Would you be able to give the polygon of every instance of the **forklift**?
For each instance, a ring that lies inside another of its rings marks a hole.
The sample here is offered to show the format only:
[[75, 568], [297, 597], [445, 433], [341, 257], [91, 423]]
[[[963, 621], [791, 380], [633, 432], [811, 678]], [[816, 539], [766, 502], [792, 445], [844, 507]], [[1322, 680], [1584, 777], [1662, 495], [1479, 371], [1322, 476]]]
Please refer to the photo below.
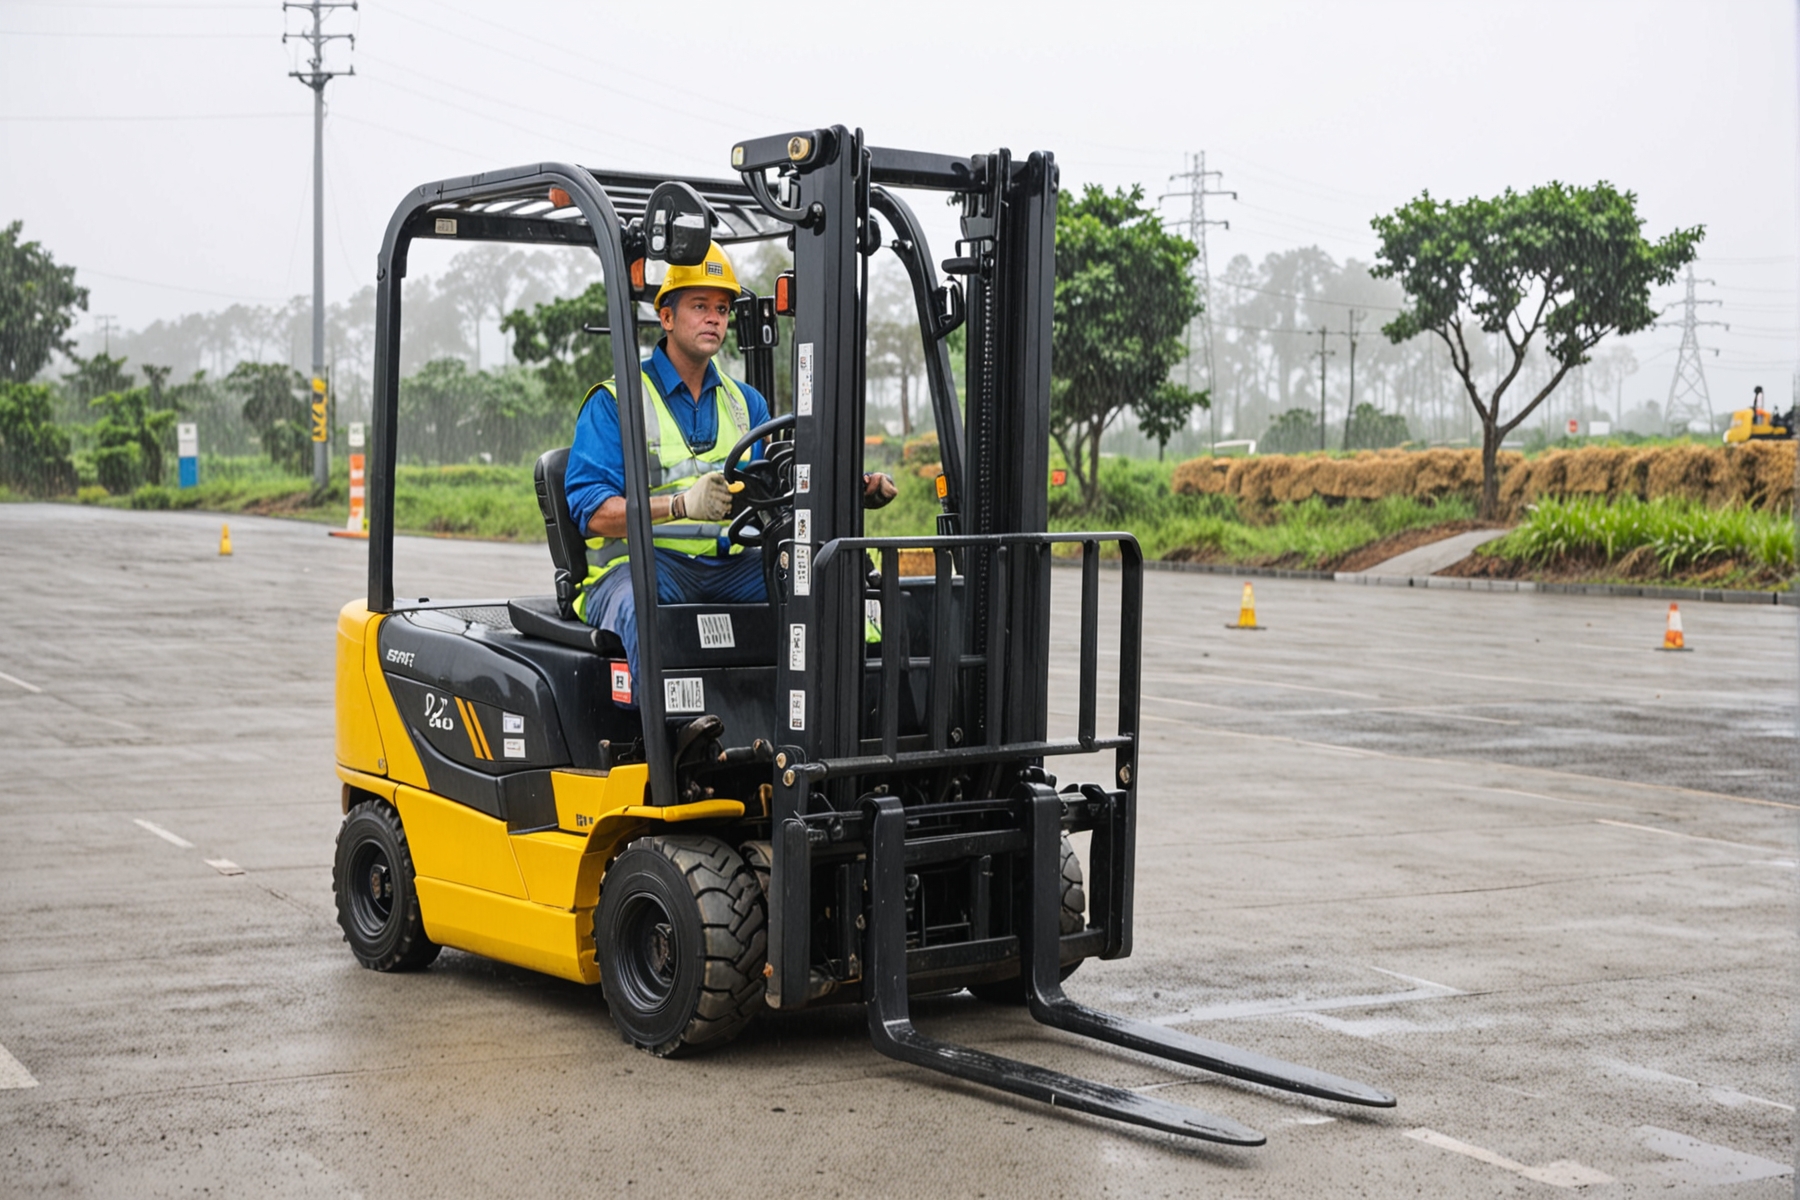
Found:
[[1795, 440], [1796, 431], [1796, 405], [1783, 412], [1764, 407], [1764, 392], [1762, 386], [1755, 386], [1752, 405], [1749, 409], [1733, 411], [1728, 427], [1722, 435], [1722, 442], [1727, 445], [1756, 441]]
[[[367, 593], [338, 614], [335, 750], [344, 811], [332, 876], [340, 922], [355, 958], [378, 972], [425, 968], [445, 945], [600, 988], [623, 1039], [659, 1057], [699, 1052], [729, 1040], [762, 1011], [861, 1002], [875, 1048], [896, 1059], [1057, 1106], [1196, 1139], [1253, 1147], [1265, 1136], [1229, 1118], [936, 1039], [913, 1027], [909, 997], [968, 989], [1068, 1033], [1272, 1088], [1354, 1105], [1392, 1107], [1394, 1097], [1369, 1085], [1079, 1005], [1061, 984], [1082, 963], [1132, 952], [1143, 558], [1129, 533], [1045, 531], [1057, 168], [1050, 153], [949, 155], [870, 146], [860, 131], [834, 126], [742, 141], [730, 150], [735, 179], [664, 177], [544, 163], [423, 184], [394, 210], [379, 254]], [[587, 547], [563, 496], [566, 448], [546, 452], [535, 468], [554, 591], [520, 598], [456, 600], [396, 597], [393, 574], [402, 288], [411, 244], [424, 239], [578, 247], [598, 255], [607, 306], [589, 332], [610, 339], [624, 455], [628, 542], [652, 544], [646, 402], [638, 373], [640, 309], [655, 293], [646, 264], [698, 265], [709, 248], [783, 239], [794, 257], [769, 296], [742, 295], [733, 322], [747, 377], [780, 414], [738, 440], [723, 471], [738, 493], [727, 537], [762, 554], [767, 603], [658, 605], [654, 555], [628, 556], [640, 641], [635, 679], [617, 637], [577, 620], [571, 607], [587, 569]], [[934, 536], [864, 537], [862, 495], [869, 260], [892, 251], [911, 281], [942, 455]], [[1052, 553], [1079, 553], [1079, 671], [1073, 695], [1049, 678]], [[1117, 712], [1099, 709], [1102, 547], [1118, 557]], [[937, 265], [903, 190], [942, 193], [961, 213], [955, 254]], [[1077, 716], [1072, 737], [1049, 735], [1051, 689]], [[957, 398], [949, 336], [965, 328], [964, 399]], [[774, 364], [785, 324], [792, 386], [777, 399]], [[1086, 872], [1068, 835], [1089, 834]]]

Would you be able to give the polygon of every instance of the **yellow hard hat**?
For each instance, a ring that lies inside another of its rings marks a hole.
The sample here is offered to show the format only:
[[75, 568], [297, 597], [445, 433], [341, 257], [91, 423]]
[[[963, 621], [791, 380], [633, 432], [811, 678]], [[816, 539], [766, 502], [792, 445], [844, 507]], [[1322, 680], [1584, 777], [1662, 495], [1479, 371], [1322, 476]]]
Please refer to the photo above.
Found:
[[719, 288], [736, 296], [742, 293], [731, 264], [717, 242], [711, 242], [705, 260], [700, 264], [689, 266], [671, 264], [656, 294], [655, 307], [660, 310], [665, 296], [676, 290], [693, 287]]

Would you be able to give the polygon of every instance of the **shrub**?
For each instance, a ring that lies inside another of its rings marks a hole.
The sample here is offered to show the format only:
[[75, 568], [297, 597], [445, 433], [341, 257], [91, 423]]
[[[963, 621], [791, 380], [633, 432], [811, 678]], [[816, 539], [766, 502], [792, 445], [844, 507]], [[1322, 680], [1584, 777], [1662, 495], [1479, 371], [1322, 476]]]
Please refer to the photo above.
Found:
[[105, 487], [97, 484], [81, 486], [76, 493], [77, 501], [82, 504], [97, 504], [108, 498], [110, 494]]
[[0, 485], [34, 497], [68, 493], [76, 487], [76, 471], [70, 455], [69, 435], [54, 422], [55, 392], [48, 386], [0, 381]]
[[177, 495], [173, 489], [157, 484], [145, 484], [132, 492], [129, 498], [129, 507], [138, 510], [167, 510], [176, 506]]

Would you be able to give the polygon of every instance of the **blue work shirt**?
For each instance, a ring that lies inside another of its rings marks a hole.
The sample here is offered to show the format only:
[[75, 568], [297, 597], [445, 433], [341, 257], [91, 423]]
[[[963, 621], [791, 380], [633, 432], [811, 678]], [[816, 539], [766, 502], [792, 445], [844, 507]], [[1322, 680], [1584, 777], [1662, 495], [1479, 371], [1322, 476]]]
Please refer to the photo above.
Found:
[[[567, 463], [565, 483], [569, 510], [579, 529], [586, 533], [591, 519], [605, 501], [625, 493], [624, 465], [617, 402], [605, 391], [595, 393], [579, 414]], [[641, 366], [658, 388], [672, 417], [695, 455], [712, 449], [722, 435], [735, 444], [736, 430], [719, 431], [718, 389], [721, 377], [712, 361], [707, 364], [700, 397], [697, 402], [666, 353], [661, 341]], [[770, 420], [768, 403], [757, 390], [739, 381], [752, 429]]]

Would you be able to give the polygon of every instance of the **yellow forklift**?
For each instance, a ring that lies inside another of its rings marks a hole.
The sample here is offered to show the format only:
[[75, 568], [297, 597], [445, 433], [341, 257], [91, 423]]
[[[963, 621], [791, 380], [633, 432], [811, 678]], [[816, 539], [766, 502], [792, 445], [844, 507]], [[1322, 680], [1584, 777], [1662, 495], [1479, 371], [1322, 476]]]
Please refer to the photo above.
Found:
[[[1049, 1103], [1194, 1138], [1256, 1146], [1264, 1136], [1228, 1118], [927, 1037], [910, 1023], [909, 995], [968, 989], [989, 1000], [1025, 1004], [1039, 1022], [1131, 1050], [1303, 1095], [1382, 1108], [1394, 1097], [1369, 1085], [1097, 1011], [1069, 999], [1061, 982], [1084, 961], [1130, 954], [1138, 771], [1142, 555], [1129, 533], [1046, 533], [1046, 488], [1057, 167], [1049, 153], [950, 155], [881, 148], [841, 125], [743, 141], [730, 150], [735, 179], [660, 177], [546, 163], [422, 184], [395, 209], [380, 251], [366, 598], [345, 605], [337, 623], [336, 757], [344, 812], [333, 873], [339, 920], [355, 958], [378, 972], [425, 968], [445, 945], [600, 988], [623, 1039], [664, 1057], [720, 1045], [763, 1011], [861, 1002], [875, 1047], [901, 1060]], [[599, 256], [607, 298], [590, 331], [610, 339], [624, 458], [629, 542], [652, 543], [639, 331], [656, 264], [698, 265], [709, 247], [785, 239], [794, 260], [770, 296], [743, 295], [734, 322], [747, 376], [780, 414], [736, 443], [724, 472], [741, 489], [727, 536], [763, 558], [766, 604], [657, 604], [654, 555], [628, 556], [640, 638], [635, 680], [618, 639], [575, 618], [571, 605], [587, 569], [586, 544], [564, 501], [565, 449], [541, 457], [535, 477], [550, 556], [547, 595], [458, 601], [395, 596], [393, 562], [402, 288], [411, 244], [426, 239], [580, 247]], [[911, 280], [944, 462], [935, 536], [864, 537], [861, 508], [869, 258], [891, 251]], [[1081, 550], [1078, 684], [1050, 679], [1051, 550], [1071, 542]], [[1117, 713], [1099, 708], [1102, 546], [1117, 547]], [[961, 236], [941, 278], [903, 189], [939, 193], [959, 207]], [[957, 398], [948, 337], [966, 327], [965, 399]], [[1052, 694], [1079, 713], [1070, 736], [1049, 734]], [[776, 397], [774, 361], [785, 334], [791, 385]], [[926, 551], [930, 571], [902, 577], [901, 550]], [[1068, 836], [1090, 834], [1086, 871]]]
[[1722, 437], [1723, 443], [1729, 445], [1752, 441], [1779, 440], [1793, 440], [1795, 436], [1795, 411], [1793, 407], [1785, 412], [1775, 412], [1764, 407], [1762, 386], [1756, 386], [1754, 390], [1752, 407], [1732, 412], [1730, 423]]

